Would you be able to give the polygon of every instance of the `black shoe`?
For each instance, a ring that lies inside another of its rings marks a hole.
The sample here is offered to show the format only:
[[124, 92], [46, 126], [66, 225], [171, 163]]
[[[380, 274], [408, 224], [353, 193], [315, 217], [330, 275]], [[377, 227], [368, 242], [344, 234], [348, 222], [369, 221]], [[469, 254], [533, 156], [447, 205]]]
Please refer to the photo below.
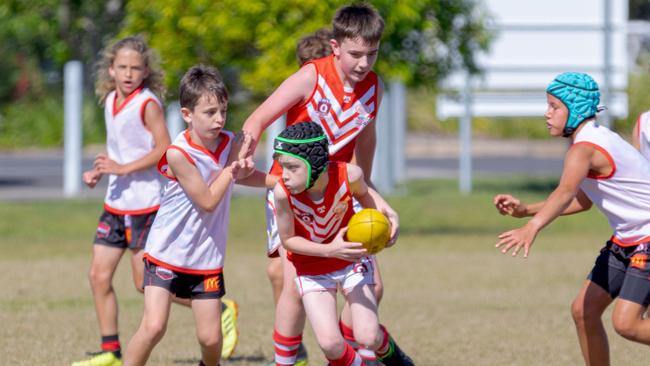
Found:
[[415, 366], [415, 365], [411, 358], [403, 352], [391, 337], [389, 340], [389, 352], [383, 357], [379, 357], [378, 359], [383, 365], [388, 366]]

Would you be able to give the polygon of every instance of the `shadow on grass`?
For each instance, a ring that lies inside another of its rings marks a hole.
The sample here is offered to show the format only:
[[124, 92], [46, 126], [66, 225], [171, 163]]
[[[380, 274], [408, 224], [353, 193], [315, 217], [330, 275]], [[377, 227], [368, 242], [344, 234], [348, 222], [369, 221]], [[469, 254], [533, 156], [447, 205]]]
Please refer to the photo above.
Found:
[[[267, 359], [261, 354], [257, 354], [255, 355], [250, 355], [234, 356], [226, 360], [222, 360], [222, 364], [225, 365], [234, 364], [244, 362], [248, 363], [251, 362], [263, 362]], [[181, 365], [198, 365], [201, 359], [195, 358], [188, 358], [186, 359], [176, 359], [172, 361], [174, 364]]]

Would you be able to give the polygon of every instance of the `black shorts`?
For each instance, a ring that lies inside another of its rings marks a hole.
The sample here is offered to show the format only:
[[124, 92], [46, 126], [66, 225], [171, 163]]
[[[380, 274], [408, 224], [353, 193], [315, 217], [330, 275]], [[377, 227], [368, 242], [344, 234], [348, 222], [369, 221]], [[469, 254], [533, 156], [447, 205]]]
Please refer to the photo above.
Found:
[[163, 288], [174, 294], [179, 298], [202, 299], [221, 299], [225, 294], [225, 289], [223, 273], [204, 275], [195, 275], [177, 272], [157, 265], [145, 259], [144, 286], [154, 286]]
[[94, 243], [122, 249], [143, 249], [146, 243], [151, 227], [156, 215], [157, 211], [150, 213], [139, 215], [119, 215], [104, 211], [100, 217], [98, 225], [95, 234]]
[[608, 241], [605, 247], [601, 249], [600, 255], [596, 259], [594, 267], [588, 277], [588, 279], [601, 287], [610, 294], [612, 298], [619, 297], [626, 300], [631, 301], [646, 307], [650, 304], [650, 243], [645, 243], [629, 247], [622, 247], [610, 241]]

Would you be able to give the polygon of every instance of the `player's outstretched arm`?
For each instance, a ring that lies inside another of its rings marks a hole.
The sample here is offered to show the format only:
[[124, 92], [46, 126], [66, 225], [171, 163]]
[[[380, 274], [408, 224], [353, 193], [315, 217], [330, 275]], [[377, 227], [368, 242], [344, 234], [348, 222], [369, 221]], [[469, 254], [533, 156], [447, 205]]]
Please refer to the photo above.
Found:
[[82, 181], [90, 188], [94, 188], [96, 185], [101, 179], [103, 175], [103, 174], [98, 171], [97, 169], [93, 168], [89, 170], [84, 172], [82, 176]]
[[545, 201], [543, 205], [530, 221], [520, 228], [505, 232], [498, 236], [499, 241], [495, 246], [500, 249], [505, 254], [512, 250], [511, 255], [515, 257], [522, 248], [524, 251], [524, 258], [528, 257], [530, 249], [539, 231], [567, 210], [578, 195], [580, 183], [587, 177], [591, 164], [591, 159], [593, 155], [593, 148], [586, 145], [574, 145], [566, 155], [564, 168], [562, 176], [557, 188], [553, 191]]
[[146, 128], [151, 132], [154, 142], [154, 146], [152, 150], [141, 158], [123, 165], [111, 160], [106, 154], [98, 154], [94, 162], [94, 166], [101, 174], [109, 174], [124, 175], [155, 166], [161, 157], [165, 152], [170, 143], [169, 134], [165, 122], [164, 114], [161, 107], [155, 102], [150, 102], [145, 105], [144, 120]]
[[327, 245], [319, 244], [306, 239], [295, 234], [294, 221], [294, 217], [286, 193], [278, 184], [274, 189], [274, 197], [277, 216], [278, 229], [283, 247], [291, 252], [299, 254], [313, 256], [337, 258], [350, 261], [354, 261], [368, 254], [366, 250], [361, 243], [351, 242], [345, 241], [344, 236], [347, 228], [342, 228], [337, 234], [334, 240]]
[[253, 142], [249, 151], [249, 155], [252, 155], [263, 131], [278, 118], [293, 106], [299, 104], [309, 96], [313, 90], [316, 84], [316, 71], [314, 65], [308, 64], [303, 67], [284, 81], [246, 120], [242, 129], [252, 136]]
[[352, 164], [347, 164], [348, 175], [348, 179], [352, 193], [363, 208], [375, 208], [384, 214], [388, 219], [391, 225], [391, 238], [387, 244], [387, 247], [394, 245], [399, 234], [399, 216], [377, 191], [369, 186], [364, 178], [364, 173], [361, 168]]
[[185, 156], [182, 152], [175, 149], [169, 149], [166, 154], [169, 167], [168, 174], [176, 178], [181, 186], [192, 201], [196, 205], [203, 210], [209, 212], [213, 211], [223, 198], [231, 183], [235, 180], [234, 171], [235, 162], [223, 168], [217, 179], [208, 186], [200, 174], [198, 170]]

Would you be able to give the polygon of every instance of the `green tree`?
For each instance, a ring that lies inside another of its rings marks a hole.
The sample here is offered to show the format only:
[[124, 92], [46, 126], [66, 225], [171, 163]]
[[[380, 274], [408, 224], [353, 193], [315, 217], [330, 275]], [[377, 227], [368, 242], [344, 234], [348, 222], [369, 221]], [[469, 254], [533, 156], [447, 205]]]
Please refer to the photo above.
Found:
[[[175, 90], [181, 75], [190, 66], [197, 63], [215, 64], [221, 70], [231, 90], [249, 90], [258, 95], [266, 95], [297, 68], [295, 53], [296, 42], [303, 36], [322, 27], [330, 25], [335, 9], [349, 2], [338, 0], [223, 0], [217, 1], [201, 0], [154, 2], [143, 0], [130, 0], [127, 5], [125, 25], [121, 35], [142, 33], [161, 54], [170, 89]], [[475, 56], [478, 50], [487, 49], [491, 33], [487, 30], [485, 14], [474, 0], [378, 0], [372, 2], [386, 20], [386, 27], [376, 68], [383, 77], [400, 79], [412, 85], [426, 85], [433, 86], [453, 69], [464, 66], [476, 72]]]

